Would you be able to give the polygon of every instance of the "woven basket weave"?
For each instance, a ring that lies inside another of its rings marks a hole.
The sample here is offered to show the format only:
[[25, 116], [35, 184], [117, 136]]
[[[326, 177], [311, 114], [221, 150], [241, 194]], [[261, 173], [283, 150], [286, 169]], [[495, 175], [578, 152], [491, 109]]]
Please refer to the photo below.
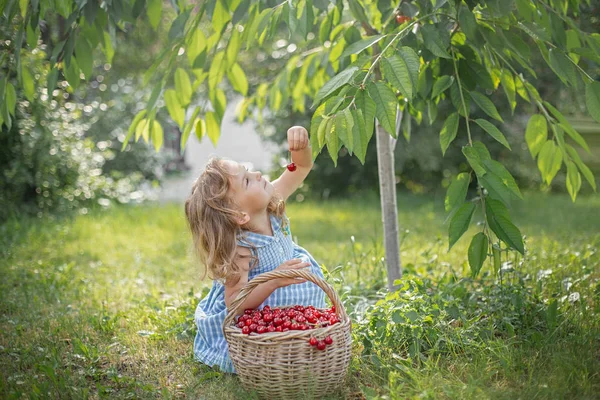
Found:
[[[224, 334], [229, 346], [229, 353], [242, 384], [248, 390], [255, 390], [262, 398], [275, 399], [317, 398], [333, 391], [343, 383], [351, 357], [351, 322], [334, 288], [319, 277], [307, 271], [293, 270], [268, 272], [260, 275], [248, 282], [231, 305], [230, 310], [224, 321], [223, 328]], [[333, 325], [304, 331], [298, 330], [279, 332], [243, 334], [234, 323], [238, 310], [243, 302], [256, 286], [273, 279], [300, 277], [317, 284], [325, 292], [332, 302], [340, 322]], [[308, 343], [311, 336], [322, 339], [329, 335], [334, 341], [323, 350], [319, 350]]]

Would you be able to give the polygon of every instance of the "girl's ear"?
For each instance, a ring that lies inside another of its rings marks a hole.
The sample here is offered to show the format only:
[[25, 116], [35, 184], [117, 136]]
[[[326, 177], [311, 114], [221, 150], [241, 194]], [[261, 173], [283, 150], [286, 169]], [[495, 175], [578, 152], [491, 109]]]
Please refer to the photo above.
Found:
[[236, 218], [237, 221], [240, 226], [242, 226], [248, 223], [250, 219], [250, 216], [245, 212], [241, 212]]

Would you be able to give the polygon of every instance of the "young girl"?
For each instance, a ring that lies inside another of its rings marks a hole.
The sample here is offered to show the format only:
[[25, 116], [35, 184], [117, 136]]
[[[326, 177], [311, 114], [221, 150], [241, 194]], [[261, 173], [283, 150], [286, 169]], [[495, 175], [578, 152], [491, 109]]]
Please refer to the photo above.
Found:
[[[218, 366], [222, 371], [236, 373], [228, 352], [228, 346], [223, 334], [222, 325], [231, 304], [248, 281], [260, 274], [270, 271], [308, 268], [314, 274], [323, 277], [320, 266], [307, 251], [293, 242], [288, 220], [285, 214], [285, 201], [302, 183], [312, 168], [312, 159], [307, 130], [295, 125], [287, 131], [288, 144], [296, 169], [289, 168], [277, 179], [271, 183], [258, 172], [249, 171], [237, 162], [215, 158], [210, 159], [205, 170], [195, 182], [190, 195], [185, 204], [187, 220], [200, 258], [207, 268], [213, 281], [211, 291], [200, 302], [196, 310], [195, 319], [198, 329], [194, 344], [194, 354], [199, 361], [210, 366]], [[282, 278], [263, 283], [255, 288], [238, 309], [241, 314], [246, 308], [279, 307], [297, 305], [325, 307], [325, 294], [317, 285], [300, 278]]]

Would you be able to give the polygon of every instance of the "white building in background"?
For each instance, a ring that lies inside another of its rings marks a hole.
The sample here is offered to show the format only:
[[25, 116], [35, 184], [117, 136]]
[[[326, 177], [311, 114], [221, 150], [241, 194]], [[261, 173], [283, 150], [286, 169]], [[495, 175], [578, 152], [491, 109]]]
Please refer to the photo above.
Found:
[[221, 127], [221, 135], [216, 148], [207, 136], [200, 143], [194, 133], [191, 134], [186, 146], [184, 156], [185, 164], [191, 168], [184, 175], [164, 181], [163, 186], [158, 195], [159, 202], [183, 202], [188, 196], [194, 181], [203, 169], [209, 158], [213, 155], [229, 158], [238, 162], [246, 164], [249, 168], [262, 171], [267, 173], [272, 166], [273, 157], [277, 150], [277, 146], [271, 142], [263, 141], [257, 132], [254, 121], [247, 120], [242, 124], [238, 123], [235, 117], [235, 109], [238, 102], [231, 103], [227, 107]]

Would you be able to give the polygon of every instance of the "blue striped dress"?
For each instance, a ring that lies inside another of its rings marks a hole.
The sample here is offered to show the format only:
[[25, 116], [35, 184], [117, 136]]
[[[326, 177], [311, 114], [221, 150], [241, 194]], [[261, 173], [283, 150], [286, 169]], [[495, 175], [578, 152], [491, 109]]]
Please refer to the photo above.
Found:
[[[227, 313], [224, 297], [224, 284], [214, 280], [211, 290], [198, 304], [195, 314], [195, 321], [198, 329], [193, 348], [196, 359], [209, 366], [218, 366], [222, 371], [235, 373], [235, 369], [229, 356], [227, 343], [222, 330], [222, 325]], [[258, 260], [257, 265], [249, 271], [249, 280], [258, 275], [275, 269], [286, 260], [298, 258], [311, 263], [310, 271], [323, 279], [323, 274], [319, 265], [307, 251], [293, 242], [289, 223], [282, 230], [282, 221], [271, 214], [270, 218], [274, 235], [270, 236], [246, 231], [244, 236], [238, 238], [238, 246], [250, 247], [247, 242], [251, 242], [256, 248]], [[306, 282], [301, 284], [295, 284], [276, 289], [260, 306], [281, 307], [295, 305], [312, 305], [318, 308], [326, 307], [324, 291], [312, 282]]]

